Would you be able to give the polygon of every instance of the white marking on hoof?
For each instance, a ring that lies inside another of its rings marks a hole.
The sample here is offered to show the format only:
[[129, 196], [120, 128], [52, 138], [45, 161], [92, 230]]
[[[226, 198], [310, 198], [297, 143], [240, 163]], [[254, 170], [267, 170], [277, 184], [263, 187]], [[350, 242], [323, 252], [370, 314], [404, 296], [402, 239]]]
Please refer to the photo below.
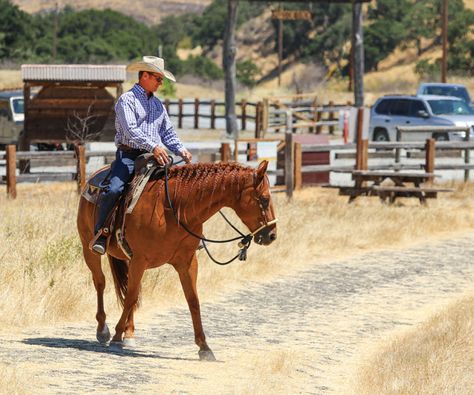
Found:
[[123, 342], [123, 346], [127, 348], [135, 348], [136, 346], [136, 342], [134, 338], [124, 338]]
[[109, 343], [109, 350], [113, 352], [123, 352], [123, 342], [119, 341], [121, 342], [115, 341], [113, 341]]
[[108, 324], [104, 324], [104, 329], [103, 327], [102, 331], [97, 331], [96, 336], [97, 339], [99, 343], [104, 345], [108, 343], [111, 337], [109, 329], [107, 325]]
[[206, 350], [200, 350], [198, 353], [199, 357], [201, 361], [212, 361], [210, 362], [216, 361], [216, 359], [213, 353], [210, 349]]

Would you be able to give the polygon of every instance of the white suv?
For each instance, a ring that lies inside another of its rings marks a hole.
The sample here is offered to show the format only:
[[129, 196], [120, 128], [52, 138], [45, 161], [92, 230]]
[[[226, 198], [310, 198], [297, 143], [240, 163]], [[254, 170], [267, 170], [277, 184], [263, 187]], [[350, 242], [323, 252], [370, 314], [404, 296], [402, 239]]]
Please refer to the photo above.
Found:
[[[471, 136], [474, 123], [474, 112], [463, 100], [454, 97], [438, 96], [404, 96], [392, 95], [379, 98], [371, 108], [371, 113], [369, 133], [369, 139], [375, 141], [396, 141], [396, 126], [467, 126], [471, 127]], [[428, 138], [434, 138], [439, 141], [448, 140], [460, 140], [462, 137], [457, 133], [440, 132], [434, 133], [427, 132], [412, 134], [408, 133], [402, 134], [402, 140], [422, 141]]]

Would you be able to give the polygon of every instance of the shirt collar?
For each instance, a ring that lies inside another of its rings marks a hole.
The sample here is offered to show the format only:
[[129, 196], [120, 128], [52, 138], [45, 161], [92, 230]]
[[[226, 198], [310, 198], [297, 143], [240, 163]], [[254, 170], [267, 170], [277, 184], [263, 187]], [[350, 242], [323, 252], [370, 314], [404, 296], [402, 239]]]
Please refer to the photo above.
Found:
[[152, 94], [149, 98], [145, 90], [140, 84], [136, 83], [133, 87], [132, 90], [136, 96], [140, 96], [145, 99], [151, 99], [155, 96]]

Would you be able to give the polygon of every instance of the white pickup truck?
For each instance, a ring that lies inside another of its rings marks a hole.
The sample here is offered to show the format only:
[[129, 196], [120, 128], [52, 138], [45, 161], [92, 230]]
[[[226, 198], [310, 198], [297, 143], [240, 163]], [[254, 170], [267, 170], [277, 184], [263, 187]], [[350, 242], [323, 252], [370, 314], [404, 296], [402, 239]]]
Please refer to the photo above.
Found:
[[24, 100], [21, 92], [0, 92], [0, 149], [4, 149], [5, 145], [12, 144], [18, 144], [20, 135], [23, 129], [24, 117]]

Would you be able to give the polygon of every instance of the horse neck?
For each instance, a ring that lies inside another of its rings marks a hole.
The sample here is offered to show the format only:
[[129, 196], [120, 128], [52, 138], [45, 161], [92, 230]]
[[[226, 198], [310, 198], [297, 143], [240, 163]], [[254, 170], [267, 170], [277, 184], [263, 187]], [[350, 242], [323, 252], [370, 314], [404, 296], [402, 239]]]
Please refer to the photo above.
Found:
[[235, 208], [240, 197], [243, 189], [251, 180], [252, 174], [247, 171], [226, 172], [223, 166], [224, 171], [195, 180], [191, 178], [185, 180], [179, 176], [170, 180], [169, 188], [171, 201], [180, 218], [189, 224], [201, 224], [218, 212], [221, 208], [226, 207]]

